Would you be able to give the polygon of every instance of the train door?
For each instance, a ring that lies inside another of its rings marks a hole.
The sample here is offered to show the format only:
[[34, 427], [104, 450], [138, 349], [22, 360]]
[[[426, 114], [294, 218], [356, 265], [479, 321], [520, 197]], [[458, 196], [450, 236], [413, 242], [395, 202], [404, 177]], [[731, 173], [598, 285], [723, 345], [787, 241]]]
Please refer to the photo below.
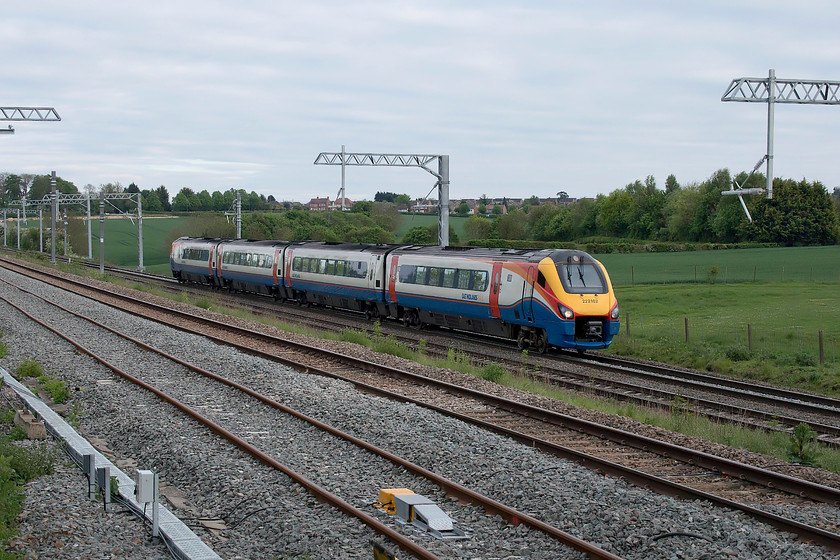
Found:
[[389, 277], [388, 282], [388, 292], [390, 296], [389, 303], [397, 303], [396, 292], [396, 288], [395, 286], [397, 278], [399, 255], [394, 255], [391, 260]]
[[213, 245], [210, 251], [210, 266], [211, 276], [215, 277], [219, 277], [219, 271], [220, 267], [219, 256], [220, 250], [222, 246], [221, 244]]
[[281, 253], [280, 249], [275, 249], [274, 262], [272, 272], [273, 281], [275, 286], [280, 285], [279, 279], [282, 278], [281, 259]]
[[494, 318], [500, 318], [499, 299], [499, 294], [501, 287], [501, 277], [502, 263], [494, 263], [491, 276], [490, 295], [490, 302], [491, 316]]
[[533, 295], [535, 279], [537, 268], [536, 266], [528, 266], [526, 280], [523, 285], [523, 292], [521, 302], [521, 311], [524, 319], [529, 322], [533, 322]]

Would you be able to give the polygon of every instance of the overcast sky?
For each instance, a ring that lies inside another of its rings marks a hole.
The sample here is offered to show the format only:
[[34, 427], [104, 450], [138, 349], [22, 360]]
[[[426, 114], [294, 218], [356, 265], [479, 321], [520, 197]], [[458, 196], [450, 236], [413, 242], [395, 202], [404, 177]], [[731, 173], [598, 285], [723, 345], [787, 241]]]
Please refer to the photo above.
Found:
[[[0, 106], [54, 106], [62, 119], [59, 123], [12, 123], [17, 133], [0, 135], [0, 172], [48, 174], [51, 170], [80, 187], [115, 182], [150, 190], [164, 184], [172, 196], [184, 187], [208, 191], [242, 188], [282, 200], [306, 201], [315, 196], [335, 197], [341, 182], [340, 167], [312, 165], [319, 152], [355, 152], [449, 154], [452, 198], [552, 196], [563, 190], [573, 197], [597, 196], [653, 174], [660, 189], [671, 172], [682, 185], [703, 181], [724, 166], [734, 172], [751, 169], [766, 150], [766, 104], [726, 103], [719, 100], [733, 77], [766, 77], [771, 67], [779, 78], [840, 80], [840, 1], [778, 0], [469, 2], [207, 1], [36, 1], [7, 6], [0, 21]], [[830, 191], [840, 184], [840, 107], [776, 105], [775, 176], [822, 181]], [[347, 168], [347, 197], [370, 200], [380, 189], [424, 197], [434, 186], [434, 177], [422, 169]]]

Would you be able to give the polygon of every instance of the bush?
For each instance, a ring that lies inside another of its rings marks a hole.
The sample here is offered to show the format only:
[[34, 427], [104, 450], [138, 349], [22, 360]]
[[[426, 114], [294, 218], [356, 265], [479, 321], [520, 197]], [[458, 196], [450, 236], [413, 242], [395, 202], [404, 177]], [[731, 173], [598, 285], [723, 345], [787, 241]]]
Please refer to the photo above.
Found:
[[14, 445], [5, 437], [0, 443], [0, 456], [7, 461], [13, 472], [10, 476], [13, 481], [23, 484], [40, 476], [53, 473], [54, 468], [55, 452], [46, 452], [37, 448], [25, 448]]
[[803, 422], [797, 425], [792, 433], [789, 448], [789, 455], [793, 460], [802, 464], [811, 465], [815, 464], [816, 458], [819, 453], [817, 447], [817, 434], [812, 430], [808, 424]]
[[724, 351], [725, 356], [730, 360], [735, 361], [745, 361], [753, 358], [748, 348], [742, 345], [735, 345], [727, 347]]
[[41, 375], [38, 379], [41, 384], [50, 395], [54, 403], [64, 403], [70, 397], [69, 392], [64, 381], [55, 379], [45, 375]]
[[485, 367], [484, 367], [481, 373], [481, 377], [486, 380], [491, 382], [498, 383], [502, 379], [506, 372], [504, 368], [503, 368], [497, 364], [491, 364]]
[[11, 537], [15, 534], [17, 517], [21, 509], [21, 505], [24, 496], [22, 490], [16, 481], [16, 474], [10, 463], [10, 459], [0, 454], [0, 541], [4, 541]]
[[15, 372], [18, 378], [36, 377], [37, 378], [44, 375], [43, 369], [40, 363], [34, 360], [24, 360], [17, 368]]

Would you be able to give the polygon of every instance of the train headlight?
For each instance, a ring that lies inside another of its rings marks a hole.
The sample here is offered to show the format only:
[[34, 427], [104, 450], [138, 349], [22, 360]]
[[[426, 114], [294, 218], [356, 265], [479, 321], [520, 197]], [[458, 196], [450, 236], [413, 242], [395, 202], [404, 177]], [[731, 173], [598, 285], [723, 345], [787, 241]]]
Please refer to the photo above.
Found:
[[618, 320], [620, 314], [618, 305], [616, 302], [616, 304], [612, 309], [610, 313], [611, 319], [616, 320]]
[[561, 303], [558, 303], [558, 310], [561, 316], [562, 317], [568, 320], [574, 319], [574, 313], [572, 310]]

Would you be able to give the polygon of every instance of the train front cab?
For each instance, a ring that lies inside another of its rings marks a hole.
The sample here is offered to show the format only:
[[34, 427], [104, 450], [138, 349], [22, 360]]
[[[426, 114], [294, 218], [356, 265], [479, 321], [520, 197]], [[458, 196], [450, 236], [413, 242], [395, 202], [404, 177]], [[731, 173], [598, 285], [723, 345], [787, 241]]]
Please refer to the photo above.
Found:
[[602, 264], [587, 254], [579, 251], [558, 251], [539, 262], [540, 277], [534, 291], [542, 290], [545, 295], [545, 303], [553, 309], [542, 308], [538, 322], [547, 322], [548, 343], [559, 347], [581, 351], [607, 348], [619, 330], [619, 310], [609, 277]]

